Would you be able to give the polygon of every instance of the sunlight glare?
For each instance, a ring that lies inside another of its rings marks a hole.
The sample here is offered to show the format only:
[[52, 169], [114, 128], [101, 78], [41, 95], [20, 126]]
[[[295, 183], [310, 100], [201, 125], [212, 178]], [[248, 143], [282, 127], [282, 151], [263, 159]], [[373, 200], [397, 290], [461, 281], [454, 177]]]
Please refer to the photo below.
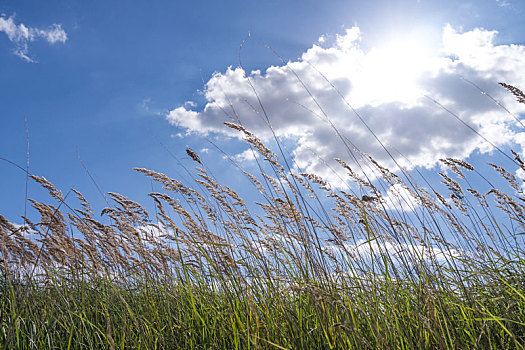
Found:
[[356, 81], [354, 99], [365, 104], [375, 105], [397, 101], [409, 104], [413, 103], [421, 96], [422, 92], [418, 85], [418, 78], [426, 71], [430, 69], [432, 60], [429, 47], [422, 39], [408, 38], [393, 40], [384, 45], [372, 49], [366, 54], [360, 75]]

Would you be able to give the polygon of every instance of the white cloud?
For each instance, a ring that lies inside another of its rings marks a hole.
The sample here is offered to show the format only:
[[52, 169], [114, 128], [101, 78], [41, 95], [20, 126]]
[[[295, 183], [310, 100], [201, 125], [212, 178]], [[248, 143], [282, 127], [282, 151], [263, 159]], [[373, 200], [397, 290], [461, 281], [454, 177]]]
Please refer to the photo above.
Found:
[[179, 133], [175, 134], [170, 134], [170, 138], [176, 138], [180, 139], [184, 138], [184, 135], [182, 133]]
[[344, 248], [339, 246], [331, 245], [324, 247], [337, 259], [344, 259], [349, 257], [356, 261], [367, 260], [383, 256], [388, 256], [396, 262], [400, 262], [404, 258], [411, 258], [408, 260], [416, 261], [425, 260], [428, 262], [433, 261], [442, 264], [453, 258], [462, 257], [469, 257], [473, 255], [466, 251], [459, 251], [455, 249], [449, 250], [437, 247], [431, 247], [415, 244], [388, 242], [379, 242], [376, 240], [368, 241], [364, 239], [359, 239], [353, 244], [344, 244]]
[[150, 243], [161, 242], [165, 237], [169, 236], [173, 236], [173, 230], [165, 226], [161, 223], [156, 224], [146, 224], [141, 226], [137, 228], [137, 232], [141, 235], [141, 238]]
[[[396, 160], [408, 169], [418, 166], [431, 167], [437, 164], [438, 159], [446, 157], [465, 158], [475, 152], [493, 152], [493, 146], [486, 142], [429, 98], [436, 100], [497, 146], [515, 143], [525, 131], [517, 131], [515, 119], [466, 80], [471, 81], [513, 111], [516, 115], [525, 111], [525, 106], [517, 104], [512, 96], [496, 83], [504, 82], [521, 87], [525, 86], [525, 78], [519, 72], [525, 71], [525, 47], [521, 45], [499, 45], [494, 43], [498, 32], [480, 29], [460, 33], [448, 25], [443, 28], [443, 40], [440, 51], [426, 45], [425, 38], [405, 37], [368, 50], [362, 49], [360, 28], [354, 27], [335, 37], [334, 43], [326, 47], [314, 45], [298, 60], [267, 68], [265, 72], [255, 71], [246, 76], [241, 68], [229, 68], [224, 72], [214, 74], [207, 83], [204, 95], [207, 102], [202, 110], [192, 110], [188, 104], [171, 110], [167, 115], [167, 121], [189, 133], [203, 134], [219, 133], [231, 136], [239, 136], [236, 131], [223, 127], [223, 122], [240, 122], [264, 141], [270, 140], [272, 135], [262, 109], [248, 82], [249, 78], [261, 100], [276, 136], [296, 141], [293, 156], [299, 167], [329, 179], [336, 179], [326, 163], [339, 170], [332, 158], [338, 157], [352, 164], [348, 151], [329, 123], [334, 124], [338, 131], [358, 149], [371, 155], [384, 166], [393, 168], [393, 162], [362, 121], [372, 130], [393, 155], [404, 154]], [[298, 74], [308, 91], [294, 75]], [[231, 110], [230, 101], [233, 105], [236, 113]], [[362, 122], [352, 109], [360, 115]]]
[[386, 194], [382, 199], [384, 207], [387, 209], [397, 211], [405, 211], [407, 212], [412, 211], [420, 205], [417, 202], [417, 201], [406, 187], [401, 184], [394, 184], [387, 189]]
[[67, 42], [67, 34], [62, 28], [60, 24], [53, 24], [46, 29], [41, 29], [29, 27], [22, 23], [16, 24], [14, 20], [14, 16], [7, 17], [4, 15], [0, 15], [0, 32], [4, 32], [7, 36], [9, 40], [15, 44], [15, 48], [13, 51], [16, 55], [28, 62], [35, 62], [29, 55], [29, 43], [41, 38], [51, 44]]
[[522, 180], [521, 185], [521, 186], [520, 190], [525, 192], [525, 172], [523, 169], [519, 168], [518, 168], [515, 173], [515, 175], [518, 179]]
[[251, 161], [256, 159], [257, 157], [258, 159], [258, 154], [255, 150], [249, 149], [246, 150], [234, 156], [235, 160], [242, 162], [245, 161]]

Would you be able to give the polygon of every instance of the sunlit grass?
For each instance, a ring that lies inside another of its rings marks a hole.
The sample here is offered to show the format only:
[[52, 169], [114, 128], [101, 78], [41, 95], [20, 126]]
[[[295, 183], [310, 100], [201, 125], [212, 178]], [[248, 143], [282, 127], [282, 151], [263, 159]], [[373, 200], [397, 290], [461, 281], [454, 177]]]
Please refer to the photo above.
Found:
[[[348, 173], [349, 187], [336, 190], [315, 174], [297, 174], [255, 136], [238, 124], [227, 124], [242, 133], [253, 150], [261, 155], [260, 174], [244, 173], [260, 199], [255, 203], [246, 203], [232, 188], [219, 184], [193, 150], [186, 151], [199, 167], [192, 172], [194, 184], [186, 184], [151, 170], [135, 169], [162, 185], [162, 191], [149, 194], [155, 204], [155, 214], [150, 214], [139, 204], [119, 194], [110, 193], [114, 206], [103, 210], [101, 219], [78, 191], [63, 194], [44, 178], [32, 177], [50, 192], [52, 205], [31, 201], [40, 218], [17, 227], [0, 215], [1, 282], [0, 287], [0, 342], [2, 348], [223, 349], [498, 349], [525, 348], [525, 269], [523, 234], [525, 219], [524, 198], [519, 181], [508, 171], [493, 165], [497, 186], [481, 192], [469, 185], [482, 177], [469, 163], [452, 159], [441, 161], [451, 172], [442, 174], [443, 185], [421, 186], [399, 169], [392, 173], [368, 156], [355, 151], [359, 162], [351, 165], [338, 161]], [[516, 165], [524, 167], [519, 155], [515, 154]], [[518, 97], [522, 91], [510, 90]]]

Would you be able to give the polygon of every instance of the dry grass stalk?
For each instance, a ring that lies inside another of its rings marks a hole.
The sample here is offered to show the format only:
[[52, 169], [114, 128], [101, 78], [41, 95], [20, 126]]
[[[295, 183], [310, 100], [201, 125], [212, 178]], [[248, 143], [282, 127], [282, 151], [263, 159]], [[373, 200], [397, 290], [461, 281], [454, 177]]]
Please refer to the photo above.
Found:
[[521, 103], [525, 103], [525, 93], [516, 87], [509, 84], [503, 83], [499, 83], [499, 84], [510, 92], [516, 97], [518, 102]]

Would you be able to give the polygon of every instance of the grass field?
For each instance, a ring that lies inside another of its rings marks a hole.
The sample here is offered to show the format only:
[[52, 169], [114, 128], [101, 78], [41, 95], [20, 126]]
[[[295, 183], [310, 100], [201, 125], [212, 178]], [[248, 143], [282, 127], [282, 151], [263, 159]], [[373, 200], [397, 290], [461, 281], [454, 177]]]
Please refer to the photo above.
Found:
[[[254, 152], [258, 153], [259, 174], [244, 173], [260, 200], [247, 204], [233, 188], [220, 184], [194, 151], [186, 150], [197, 166], [192, 173], [193, 183], [184, 183], [152, 170], [135, 169], [162, 186], [162, 191], [149, 194], [155, 205], [154, 214], [121, 194], [109, 193], [112, 205], [96, 214], [82, 194], [72, 189], [64, 194], [43, 177], [29, 176], [50, 192], [48, 204], [29, 200], [40, 217], [21, 226], [13, 224], [0, 215], [0, 343], [2, 349], [26, 348], [197, 349], [525, 349], [525, 257], [524, 253], [525, 205], [521, 182], [511, 173], [525, 166], [518, 154], [513, 154], [517, 169], [507, 170], [493, 163], [490, 177], [464, 161], [443, 158], [442, 184], [419, 183], [403, 169], [388, 170], [367, 155], [349, 147], [342, 151], [355, 155], [353, 165], [337, 160], [347, 174], [348, 188], [335, 188], [314, 174], [292, 173], [284, 155], [275, 153], [241, 125], [226, 124], [241, 133]], [[523, 92], [509, 86], [510, 92], [524, 100]]]

